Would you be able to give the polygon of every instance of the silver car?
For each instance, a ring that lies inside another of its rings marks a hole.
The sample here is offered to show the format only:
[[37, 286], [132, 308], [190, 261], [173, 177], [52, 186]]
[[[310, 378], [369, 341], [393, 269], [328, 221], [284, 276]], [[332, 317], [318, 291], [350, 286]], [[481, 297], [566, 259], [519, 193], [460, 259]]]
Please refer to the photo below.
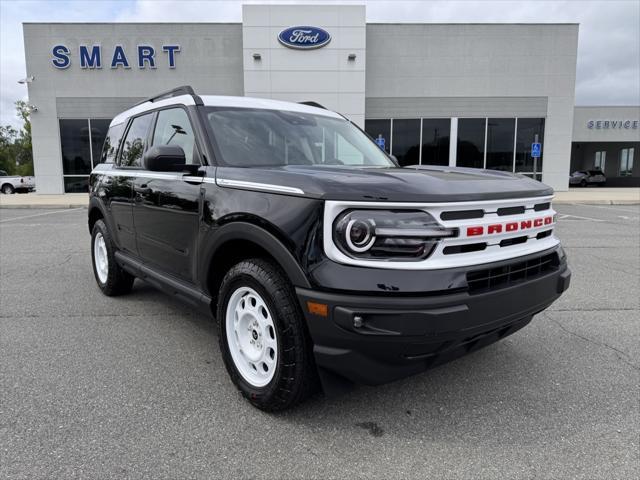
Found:
[[606, 177], [603, 171], [599, 170], [587, 170], [583, 171], [576, 171], [571, 174], [569, 181], [569, 185], [578, 185], [582, 187], [586, 187], [589, 185], [605, 186], [606, 182]]

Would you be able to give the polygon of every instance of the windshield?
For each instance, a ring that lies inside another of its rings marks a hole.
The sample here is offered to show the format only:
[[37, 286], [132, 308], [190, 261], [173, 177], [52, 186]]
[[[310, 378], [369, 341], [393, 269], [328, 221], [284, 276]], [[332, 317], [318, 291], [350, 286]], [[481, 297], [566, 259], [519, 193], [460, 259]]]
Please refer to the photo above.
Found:
[[222, 155], [222, 163], [231, 166], [245, 167], [258, 166], [307, 165], [342, 165], [354, 167], [370, 166], [377, 167], [395, 167], [393, 163], [379, 147], [366, 136], [363, 132], [346, 120], [304, 113], [259, 109], [208, 107], [206, 111], [209, 126]]

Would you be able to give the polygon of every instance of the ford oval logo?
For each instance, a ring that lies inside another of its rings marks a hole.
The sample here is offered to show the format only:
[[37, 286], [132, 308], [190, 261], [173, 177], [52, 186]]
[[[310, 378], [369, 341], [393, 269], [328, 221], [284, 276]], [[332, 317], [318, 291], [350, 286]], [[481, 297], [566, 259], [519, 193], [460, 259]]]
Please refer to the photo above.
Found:
[[313, 49], [322, 47], [328, 44], [331, 39], [331, 35], [326, 31], [318, 27], [306, 26], [293, 26], [281, 31], [278, 36], [278, 40], [286, 47], [297, 49]]

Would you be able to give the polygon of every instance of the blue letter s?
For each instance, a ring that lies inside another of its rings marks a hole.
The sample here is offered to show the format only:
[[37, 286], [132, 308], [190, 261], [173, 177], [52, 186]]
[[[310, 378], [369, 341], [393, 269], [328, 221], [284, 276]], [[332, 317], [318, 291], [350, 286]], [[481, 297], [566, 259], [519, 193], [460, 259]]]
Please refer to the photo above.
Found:
[[66, 46], [62, 45], [57, 45], [53, 47], [52, 52], [53, 56], [52, 61], [53, 66], [59, 69], [67, 69], [70, 65], [69, 50]]

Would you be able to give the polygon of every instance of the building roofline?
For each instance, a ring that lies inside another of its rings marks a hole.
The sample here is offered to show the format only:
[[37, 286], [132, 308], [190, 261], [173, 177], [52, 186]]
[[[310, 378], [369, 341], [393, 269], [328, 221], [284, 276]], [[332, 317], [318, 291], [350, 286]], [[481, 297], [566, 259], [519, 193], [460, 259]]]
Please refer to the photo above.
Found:
[[[366, 22], [366, 25], [399, 25], [401, 26], [414, 25], [473, 26], [548, 26], [553, 25], [557, 26], [564, 25], [579, 26], [579, 23], [564, 23], [550, 22], [546, 23], [536, 22], [531, 23], [519, 22]], [[150, 25], [154, 24], [171, 25], [189, 24], [192, 25], [242, 25], [243, 22], [208, 22], [192, 21], [170, 22], [155, 21], [151, 22], [79, 22], [20, 22], [24, 25]]]
[[183, 24], [196, 25], [242, 25], [242, 22], [191, 22], [187, 21], [181, 22], [159, 22], [155, 21], [153, 22], [22, 22], [22, 25], [159, 25], [179, 25]]
[[574, 105], [574, 108], [640, 108], [640, 104], [636, 105]]
[[457, 26], [474, 25], [517, 25], [534, 26], [557, 25], [574, 25], [579, 26], [580, 22], [533, 22], [529, 23], [525, 22], [365, 22], [369, 25], [452, 25]]

